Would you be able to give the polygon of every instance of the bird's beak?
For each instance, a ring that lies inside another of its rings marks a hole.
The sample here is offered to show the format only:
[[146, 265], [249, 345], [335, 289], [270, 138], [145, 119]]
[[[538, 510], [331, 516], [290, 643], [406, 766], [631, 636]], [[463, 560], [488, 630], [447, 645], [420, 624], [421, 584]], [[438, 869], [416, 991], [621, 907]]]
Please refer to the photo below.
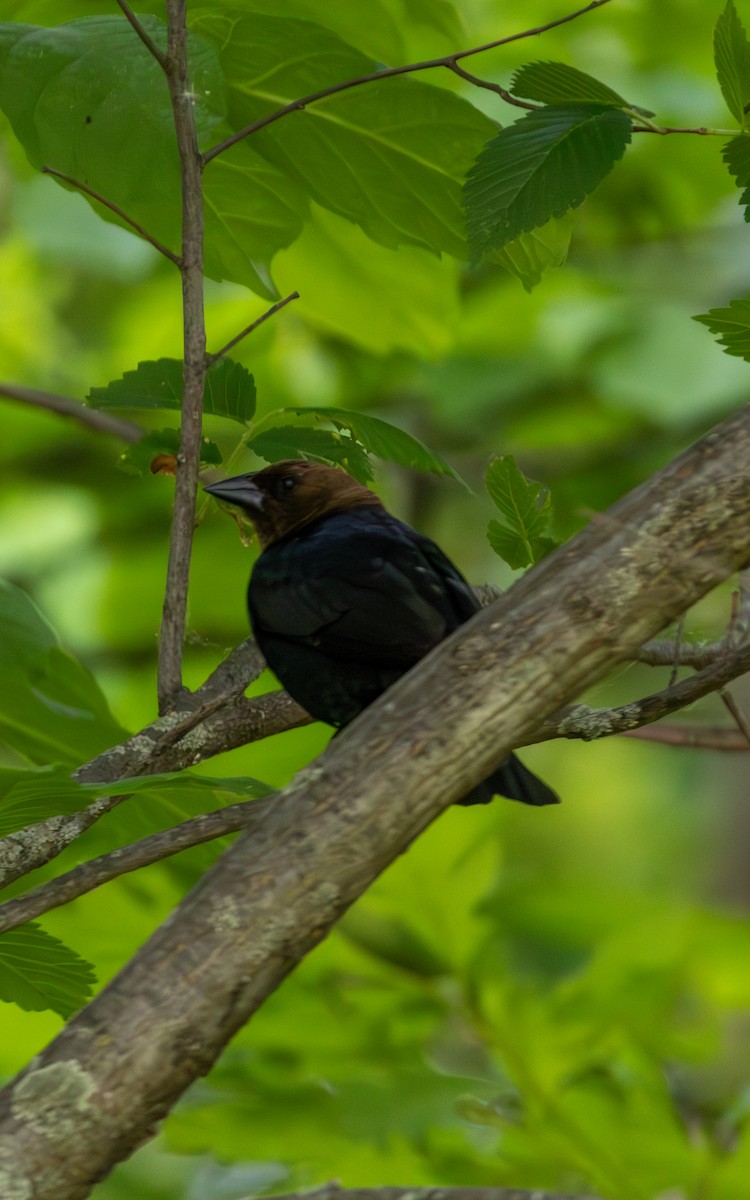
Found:
[[263, 509], [264, 499], [264, 494], [253, 481], [251, 474], [244, 474], [219, 481], [211, 485], [204, 487], [204, 491], [219, 499], [249, 510], [259, 511]]

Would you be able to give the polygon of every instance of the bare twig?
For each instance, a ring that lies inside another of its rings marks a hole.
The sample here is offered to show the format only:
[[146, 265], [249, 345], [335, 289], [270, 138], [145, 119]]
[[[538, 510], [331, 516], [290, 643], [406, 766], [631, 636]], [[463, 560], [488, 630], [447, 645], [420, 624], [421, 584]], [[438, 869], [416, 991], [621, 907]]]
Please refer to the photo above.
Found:
[[711, 750], [723, 752], [742, 752], [747, 753], [749, 748], [745, 737], [736, 728], [705, 726], [683, 722], [677, 723], [661, 722], [658, 724], [648, 725], [641, 728], [621, 731], [621, 736], [659, 743], [676, 747]]
[[243, 128], [205, 153], [203, 162], [207, 163], [240, 141], [264, 128], [292, 112], [299, 111], [320, 100], [355, 87], [393, 77], [442, 67], [455, 72], [457, 61], [523, 39], [537, 36], [576, 19], [610, 2], [610, 0], [592, 0], [589, 4], [565, 16], [527, 30], [488, 42], [482, 45], [448, 55], [392, 68], [386, 68], [323, 88], [290, 102]]
[[82, 182], [54, 168], [47, 166], [42, 166], [41, 172], [62, 180], [84, 193], [117, 215], [124, 221], [140, 236], [154, 247], [158, 252], [178, 266], [180, 265], [179, 257], [152, 235], [141, 225], [116, 204]]
[[744, 714], [732, 695], [727, 691], [723, 689], [720, 692], [721, 700], [734, 719], [738, 729], [746, 741], [747, 748], [750, 748], [750, 726]]
[[295, 291], [273, 305], [258, 318], [240, 332], [218, 351], [206, 356], [207, 367], [211, 365], [226, 354], [239, 342], [292, 301], [299, 298], [299, 292]]
[[117, 0], [118, 5], [140, 39], [165, 72], [167, 71], [167, 57], [150, 36], [125, 0]]
[[0, 396], [50, 411], [73, 419], [89, 428], [115, 436], [131, 443], [136, 442], [143, 437], [144, 430], [136, 424], [114, 417], [109, 414], [89, 407], [74, 399], [36, 389], [10, 383], [0, 382]]
[[127, 797], [125, 795], [99, 797], [83, 810], [69, 815], [59, 815], [31, 825], [0, 840], [0, 889], [50, 862], [97, 821]]
[[167, 0], [168, 31], [167, 74], [180, 160], [182, 207], [182, 242], [181, 269], [183, 306], [184, 352], [182, 413], [175, 497], [165, 595], [159, 643], [158, 672], [159, 711], [163, 714], [174, 704], [182, 687], [182, 661], [202, 426], [202, 409], [206, 367], [206, 344], [203, 299], [203, 221], [202, 170], [189, 81], [186, 18], [186, 0]]
[[0, 905], [0, 934], [69, 902], [122, 875], [142, 868], [201, 844], [238, 831], [251, 821], [263, 819], [273, 801], [273, 796], [263, 800], [244, 801], [188, 820], [175, 827], [155, 833], [132, 844], [115, 850], [82, 864], [58, 877]]

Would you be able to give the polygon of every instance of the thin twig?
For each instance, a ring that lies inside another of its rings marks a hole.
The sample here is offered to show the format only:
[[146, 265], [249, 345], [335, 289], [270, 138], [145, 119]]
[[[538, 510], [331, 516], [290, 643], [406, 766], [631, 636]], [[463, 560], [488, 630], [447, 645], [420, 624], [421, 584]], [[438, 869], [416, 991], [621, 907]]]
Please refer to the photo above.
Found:
[[0, 839], [0, 889], [51, 861], [103, 816], [125, 799], [125, 795], [99, 797], [84, 809], [75, 813], [50, 817]]
[[316, 91], [290, 102], [243, 128], [205, 153], [203, 162], [207, 163], [240, 141], [264, 128], [292, 112], [301, 110], [315, 102], [351, 88], [393, 77], [438, 68], [446, 68], [454, 72], [458, 60], [523, 39], [537, 36], [571, 21], [601, 7], [611, 0], [592, 0], [589, 4], [567, 15], [531, 29], [491, 41], [479, 46], [445, 56], [372, 72]]
[[543, 106], [519, 99], [505, 88], [494, 82], [483, 79], [467, 71], [456, 63], [452, 62], [447, 65], [452, 72], [477, 87], [489, 90], [500, 96], [504, 101], [510, 105], [528, 110], [537, 110]]
[[47, 166], [42, 166], [41, 172], [64, 181], [90, 197], [117, 215], [124, 221], [141, 237], [149, 243], [161, 254], [179, 267], [180, 263], [180, 258], [164, 245], [115, 203], [82, 182], [54, 168]]
[[274, 797], [263, 800], [244, 801], [188, 820], [175, 827], [155, 833], [134, 843], [107, 853], [80, 865], [60, 876], [0, 905], [0, 934], [73, 900], [122, 875], [156, 863], [190, 848], [235, 832], [245, 827], [251, 819], [262, 817], [272, 803]]
[[115, 417], [107, 413], [91, 408], [72, 398], [10, 383], [0, 382], [0, 396], [50, 411], [71, 418], [84, 425], [98, 431], [113, 435], [131, 443], [136, 442], [144, 436], [144, 430], [135, 424]]
[[218, 351], [206, 356], [206, 363], [208, 367], [225, 355], [238, 343], [292, 301], [300, 298], [299, 292], [295, 291], [273, 305], [258, 318], [240, 332]]
[[140, 39], [151, 54], [166, 73], [168, 63], [167, 56], [153, 40], [125, 0], [117, 0], [118, 5]]
[[159, 642], [158, 669], [158, 689], [159, 711], [163, 714], [172, 707], [182, 688], [182, 658], [185, 630], [189, 576], [201, 445], [203, 399], [206, 368], [206, 342], [203, 297], [203, 215], [202, 168], [188, 75], [186, 0], [167, 0], [168, 34], [167, 74], [180, 162], [182, 209], [182, 246], [181, 263], [184, 361], [180, 443], [166, 585]]
[[683, 722], [678, 723], [662, 722], [637, 729], [623, 730], [619, 736], [628, 737], [683, 748], [713, 750], [722, 752], [740, 752], [747, 753], [749, 749], [746, 738], [737, 729], [715, 726], [705, 726]]
[[750, 748], [750, 726], [744, 714], [732, 695], [725, 689], [720, 690], [720, 697], [725, 706], [732, 716], [738, 728], [745, 740], [748, 748]]

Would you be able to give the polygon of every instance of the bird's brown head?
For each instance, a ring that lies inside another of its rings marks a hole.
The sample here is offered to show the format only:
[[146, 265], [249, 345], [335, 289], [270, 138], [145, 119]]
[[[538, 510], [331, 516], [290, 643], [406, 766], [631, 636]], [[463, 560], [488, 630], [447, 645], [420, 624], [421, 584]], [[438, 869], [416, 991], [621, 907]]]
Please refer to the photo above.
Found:
[[207, 492], [242, 509], [252, 520], [262, 549], [325, 515], [360, 507], [383, 508], [382, 503], [374, 493], [340, 469], [304, 460], [284, 460], [259, 471], [226, 479], [205, 488]]

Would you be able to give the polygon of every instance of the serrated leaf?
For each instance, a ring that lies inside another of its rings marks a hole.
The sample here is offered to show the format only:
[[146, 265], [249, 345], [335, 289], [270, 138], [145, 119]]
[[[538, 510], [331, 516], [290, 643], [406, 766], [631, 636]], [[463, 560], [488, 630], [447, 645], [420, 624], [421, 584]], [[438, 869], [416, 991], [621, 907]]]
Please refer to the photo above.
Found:
[[717, 338], [727, 354], [738, 357], [750, 362], [750, 298], [732, 300], [727, 308], [713, 308], [705, 314], [696, 315], [693, 319], [707, 326]]
[[96, 979], [93, 966], [58, 939], [49, 934], [34, 921], [0, 935], [0, 1000], [13, 1003], [27, 1011], [40, 1011], [51, 1010], [66, 1018], [86, 1003], [91, 996]]
[[268, 429], [247, 441], [247, 445], [258, 455], [270, 463], [290, 458], [306, 458], [325, 463], [340, 465], [360, 482], [366, 484], [373, 479], [373, 472], [366, 449], [349, 433], [289, 424]]
[[744, 134], [734, 138], [723, 147], [722, 155], [731, 175], [735, 178], [738, 188], [745, 189], [741, 192], [739, 203], [746, 206], [744, 216], [745, 222], [750, 222], [750, 136]]
[[745, 30], [732, 0], [729, 0], [717, 21], [714, 32], [714, 59], [718, 81], [726, 104], [733, 116], [745, 127], [747, 120], [746, 108], [750, 102], [750, 47]]
[[[126, 372], [122, 377], [101, 388], [92, 388], [86, 399], [95, 407], [100, 409], [121, 408], [162, 409], [177, 410], [181, 409], [183, 368], [182, 360], [163, 358], [158, 360], [140, 362], [135, 370]], [[244, 425], [251, 420], [255, 412], [256, 392], [253, 376], [240, 364], [224, 357], [207, 369], [203, 403], [204, 413], [230, 418]]]
[[348, 429], [369, 453], [402, 466], [453, 478], [462, 483], [462, 479], [444, 459], [411, 435], [386, 421], [371, 415], [336, 407], [316, 407], [281, 409], [298, 417], [331, 423], [340, 429]]
[[519, 280], [526, 291], [530, 292], [540, 281], [547, 270], [561, 266], [566, 260], [573, 229], [573, 219], [569, 213], [552, 220], [540, 228], [522, 234], [499, 250], [488, 255], [488, 260], [504, 267]]
[[500, 131], [482, 151], [467, 178], [463, 192], [470, 248], [475, 262], [492, 251], [498, 251], [515, 238], [578, 206], [601, 181], [624, 152], [631, 138], [631, 120], [620, 108], [581, 103], [549, 106], [529, 113], [516, 123]]
[[604, 83], [582, 71], [563, 63], [540, 61], [523, 65], [513, 74], [509, 90], [516, 97], [539, 101], [545, 104], [555, 104], [569, 102], [588, 102], [625, 108], [631, 107], [624, 98]]
[[[252, 147], [295, 183], [300, 193], [361, 227], [370, 238], [388, 247], [410, 244], [465, 257], [460, 198], [460, 184], [474, 156], [496, 126], [468, 102], [445, 89], [412, 79], [393, 78], [333, 94], [253, 134]], [[227, 80], [230, 121], [238, 129], [305, 95], [377, 70], [379, 64], [324, 26], [313, 21], [263, 13], [233, 13], [233, 20], [205, 9], [197, 15], [193, 28], [214, 42]]]
[[494, 458], [486, 472], [485, 483], [490, 496], [501, 514], [501, 521], [491, 520], [488, 529], [488, 538], [493, 549], [514, 569], [530, 566], [556, 547], [556, 543], [549, 535], [551, 497], [548, 489], [538, 482], [525, 479], [511, 455]]

